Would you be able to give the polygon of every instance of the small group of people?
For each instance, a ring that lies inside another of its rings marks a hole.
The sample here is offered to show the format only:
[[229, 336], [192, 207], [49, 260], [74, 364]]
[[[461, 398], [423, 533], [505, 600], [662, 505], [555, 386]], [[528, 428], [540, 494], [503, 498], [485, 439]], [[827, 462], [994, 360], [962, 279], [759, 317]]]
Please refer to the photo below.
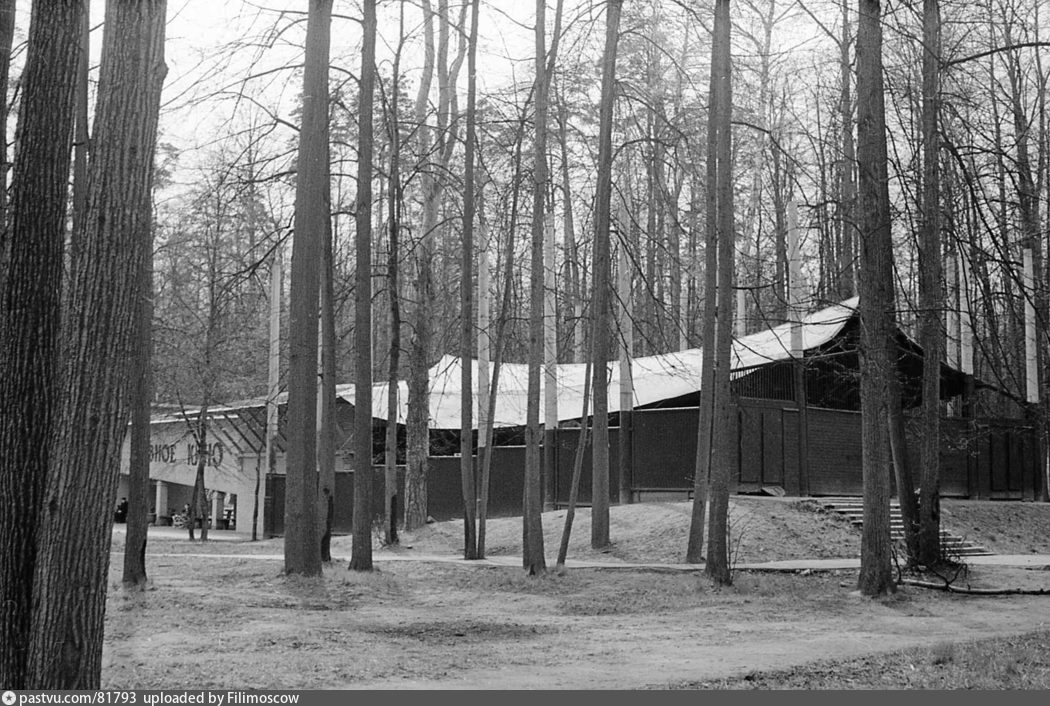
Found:
[[122, 497], [115, 510], [115, 514], [114, 518], [116, 523], [126, 523], [128, 511], [128, 502], [126, 497]]
[[187, 503], [182, 506], [181, 512], [176, 512], [172, 509], [172, 526], [179, 528], [183, 528], [186, 527], [190, 520], [190, 515], [191, 507], [189, 503]]

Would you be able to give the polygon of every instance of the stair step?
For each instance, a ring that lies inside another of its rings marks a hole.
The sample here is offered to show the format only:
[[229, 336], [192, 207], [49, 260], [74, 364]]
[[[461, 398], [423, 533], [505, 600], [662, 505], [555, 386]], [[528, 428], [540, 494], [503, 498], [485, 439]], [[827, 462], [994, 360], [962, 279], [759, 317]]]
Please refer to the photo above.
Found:
[[[849, 521], [854, 526], [860, 529], [863, 525], [863, 503], [857, 499], [839, 498], [823, 498], [821, 502], [824, 508], [839, 514]], [[987, 555], [991, 553], [984, 547], [962, 537], [956, 536], [949, 530], [942, 528], [940, 532], [941, 545], [943, 549], [957, 556], [968, 556]], [[902, 540], [904, 536], [904, 528], [902, 516], [897, 501], [891, 502], [890, 531], [892, 540]]]

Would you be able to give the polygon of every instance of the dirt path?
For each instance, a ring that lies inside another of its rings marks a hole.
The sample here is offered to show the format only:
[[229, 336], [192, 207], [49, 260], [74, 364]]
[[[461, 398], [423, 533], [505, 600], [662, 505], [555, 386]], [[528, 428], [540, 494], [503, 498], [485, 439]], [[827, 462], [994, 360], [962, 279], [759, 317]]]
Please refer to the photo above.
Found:
[[154, 590], [134, 595], [115, 590], [110, 598], [103, 680], [105, 687], [172, 688], [190, 686], [220, 688], [639, 688], [710, 679], [918, 645], [1050, 629], [1050, 625], [1032, 617], [1049, 615], [1050, 599], [1033, 597], [985, 598], [953, 596], [908, 588], [881, 602], [855, 596], [853, 571], [809, 575], [740, 573], [733, 588], [715, 589], [693, 574], [628, 570], [575, 569], [565, 576], [530, 579], [514, 568], [393, 562], [363, 576], [336, 566], [324, 578], [310, 581], [279, 576], [280, 566], [268, 560], [178, 556], [153, 560]]
[[[556, 646], [561, 659], [541, 658], [530, 649], [509, 663], [468, 670], [460, 677], [451, 676], [434, 679], [386, 679], [342, 684], [343, 688], [388, 688], [573, 689], [662, 687], [675, 682], [709, 680], [751, 672], [796, 666], [820, 660], [844, 658], [940, 642], [1031, 632], [1031, 611], [1033, 607], [1014, 604], [1004, 611], [1002, 605], [991, 606], [994, 623], [970, 614], [953, 617], [872, 616], [861, 610], [858, 617], [757, 622], [740, 615], [740, 621], [704, 620], [710, 616], [693, 614], [653, 621], [616, 620], [604, 627], [573, 620], [564, 627], [572, 635]], [[503, 649], [492, 656], [493, 661], [511, 660]], [[508, 649], [518, 653], [520, 645]]]

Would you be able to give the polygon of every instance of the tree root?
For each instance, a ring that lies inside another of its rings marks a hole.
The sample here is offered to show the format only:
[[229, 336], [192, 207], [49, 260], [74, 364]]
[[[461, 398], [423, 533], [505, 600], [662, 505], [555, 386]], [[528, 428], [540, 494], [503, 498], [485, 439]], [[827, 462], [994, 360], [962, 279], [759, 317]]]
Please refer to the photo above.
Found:
[[899, 579], [900, 584], [967, 595], [980, 595], [984, 596], [999, 595], [1050, 595], [1050, 588], [1029, 589], [1013, 588], [984, 588], [958, 587], [948, 583], [941, 583], [911, 579]]

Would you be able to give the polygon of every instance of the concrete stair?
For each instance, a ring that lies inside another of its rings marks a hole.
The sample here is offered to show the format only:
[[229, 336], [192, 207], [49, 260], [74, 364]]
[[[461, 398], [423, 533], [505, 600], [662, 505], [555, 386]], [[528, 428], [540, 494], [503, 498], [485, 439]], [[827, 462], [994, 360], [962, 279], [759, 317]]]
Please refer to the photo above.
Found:
[[[942, 549], [947, 556], [956, 556], [963, 557], [968, 556], [989, 555], [993, 553], [982, 546], [968, 539], [961, 537], [942, 527], [940, 534]], [[848, 519], [855, 527], [860, 528], [863, 524], [863, 503], [861, 498], [851, 497], [827, 497], [818, 499], [824, 508], [837, 513]], [[898, 502], [891, 499], [891, 537], [893, 541], [903, 540], [903, 523]]]

